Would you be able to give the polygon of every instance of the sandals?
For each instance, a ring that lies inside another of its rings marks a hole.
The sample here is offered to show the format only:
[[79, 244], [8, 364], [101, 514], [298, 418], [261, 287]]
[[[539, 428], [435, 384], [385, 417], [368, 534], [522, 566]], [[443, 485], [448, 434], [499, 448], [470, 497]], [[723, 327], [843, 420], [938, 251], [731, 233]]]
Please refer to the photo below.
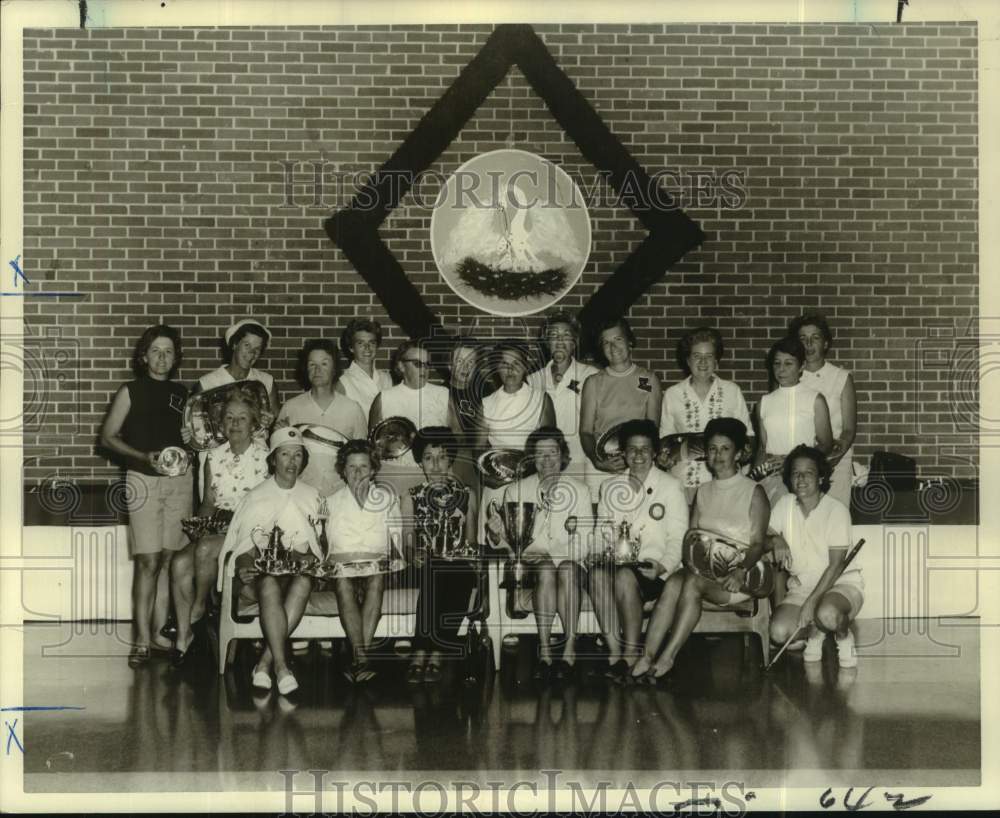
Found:
[[149, 646], [145, 645], [140, 646], [136, 644], [131, 650], [128, 656], [128, 666], [133, 669], [139, 668], [149, 662], [150, 658], [150, 650]]
[[253, 672], [251, 681], [253, 687], [263, 690], [270, 690], [272, 686], [272, 681], [269, 673], [255, 668]]
[[350, 669], [342, 672], [344, 676], [350, 683], [361, 683], [368, 682], [376, 676], [376, 672], [369, 667], [367, 661], [363, 660], [355, 660], [352, 664]]

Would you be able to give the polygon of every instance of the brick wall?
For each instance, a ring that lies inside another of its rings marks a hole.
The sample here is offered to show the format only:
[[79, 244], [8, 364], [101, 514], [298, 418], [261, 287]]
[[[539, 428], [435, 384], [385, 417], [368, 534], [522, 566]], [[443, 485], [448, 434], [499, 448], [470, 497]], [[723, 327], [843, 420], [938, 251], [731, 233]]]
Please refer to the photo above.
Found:
[[[127, 377], [131, 349], [142, 328], [163, 319], [182, 330], [185, 382], [219, 364], [218, 337], [234, 316], [263, 316], [276, 337], [261, 365], [276, 375], [283, 397], [291, 396], [294, 352], [309, 336], [335, 336], [348, 318], [361, 313], [385, 320], [384, 311], [322, 230], [322, 219], [352, 193], [333, 185], [335, 171], [376, 169], [485, 42], [490, 26], [408, 26], [391, 28], [34, 30], [24, 36], [24, 267], [36, 289], [82, 292], [83, 297], [25, 299], [26, 332], [60, 360], [65, 379], [26, 378], [25, 477], [30, 484], [54, 473], [107, 473], [108, 464], [93, 451], [99, 424], [114, 389]], [[674, 346], [683, 330], [699, 323], [716, 324], [730, 343], [722, 372], [740, 383], [751, 402], [767, 390], [763, 356], [792, 316], [816, 308], [827, 312], [838, 338], [831, 357], [854, 372], [860, 399], [859, 453], [887, 447], [916, 457], [924, 474], [975, 476], [977, 436], [953, 421], [953, 380], [965, 382], [964, 403], [977, 408], [976, 371], [955, 377], [950, 357], [977, 315], [977, 34], [975, 24], [811, 25], [548, 25], [537, 29], [558, 62], [646, 170], [742, 174], [747, 195], [741, 207], [684, 202], [709, 238], [634, 306], [630, 316], [641, 341], [636, 357], [675, 382]], [[594, 174], [515, 68], [433, 168], [444, 175], [480, 152], [514, 146], [540, 153], [589, 183]], [[409, 199], [386, 222], [381, 232], [445, 323], [490, 334], [508, 332], [454, 296], [436, 272], [428, 243], [430, 210]], [[577, 309], [643, 234], [628, 210], [607, 201], [592, 208], [593, 252], [586, 271], [563, 305]], [[326, 185], [317, 192], [311, 162], [324, 163]], [[290, 199], [285, 168], [298, 161]], [[401, 337], [391, 326], [384, 355]]]

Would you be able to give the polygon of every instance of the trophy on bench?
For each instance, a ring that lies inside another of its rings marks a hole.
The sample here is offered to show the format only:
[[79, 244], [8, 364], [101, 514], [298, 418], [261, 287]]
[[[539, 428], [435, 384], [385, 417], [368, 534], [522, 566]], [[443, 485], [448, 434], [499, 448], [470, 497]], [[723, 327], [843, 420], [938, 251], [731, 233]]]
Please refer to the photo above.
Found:
[[530, 545], [533, 539], [533, 533], [536, 510], [536, 504], [529, 502], [520, 502], [510, 501], [502, 503], [490, 501], [487, 512], [491, 515], [496, 514], [501, 519], [505, 538], [514, 553], [512, 568], [512, 590], [525, 587], [525, 567], [522, 554]]

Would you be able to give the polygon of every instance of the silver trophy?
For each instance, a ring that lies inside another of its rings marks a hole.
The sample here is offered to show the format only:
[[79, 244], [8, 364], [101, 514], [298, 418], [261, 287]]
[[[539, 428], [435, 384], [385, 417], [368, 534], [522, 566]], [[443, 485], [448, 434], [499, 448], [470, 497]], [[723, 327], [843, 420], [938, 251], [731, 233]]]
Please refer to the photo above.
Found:
[[514, 552], [513, 575], [515, 588], [522, 587], [525, 573], [525, 569], [522, 557], [524, 550], [529, 547], [533, 539], [533, 533], [536, 510], [536, 504], [529, 502], [518, 502], [510, 501], [499, 504], [495, 501], [491, 501], [489, 505], [489, 514], [498, 514], [502, 523], [506, 541]]

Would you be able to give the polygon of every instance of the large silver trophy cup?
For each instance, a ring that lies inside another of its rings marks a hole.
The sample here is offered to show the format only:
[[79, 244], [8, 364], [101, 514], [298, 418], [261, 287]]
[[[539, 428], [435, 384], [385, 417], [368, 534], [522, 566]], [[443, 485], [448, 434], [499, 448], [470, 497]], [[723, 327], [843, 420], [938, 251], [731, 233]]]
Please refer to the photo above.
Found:
[[489, 514], [496, 514], [500, 517], [503, 527], [506, 541], [514, 552], [513, 573], [514, 584], [517, 589], [524, 585], [525, 566], [522, 557], [524, 550], [532, 543], [536, 508], [535, 503], [510, 501], [499, 504], [495, 501], [491, 501], [489, 505]]

